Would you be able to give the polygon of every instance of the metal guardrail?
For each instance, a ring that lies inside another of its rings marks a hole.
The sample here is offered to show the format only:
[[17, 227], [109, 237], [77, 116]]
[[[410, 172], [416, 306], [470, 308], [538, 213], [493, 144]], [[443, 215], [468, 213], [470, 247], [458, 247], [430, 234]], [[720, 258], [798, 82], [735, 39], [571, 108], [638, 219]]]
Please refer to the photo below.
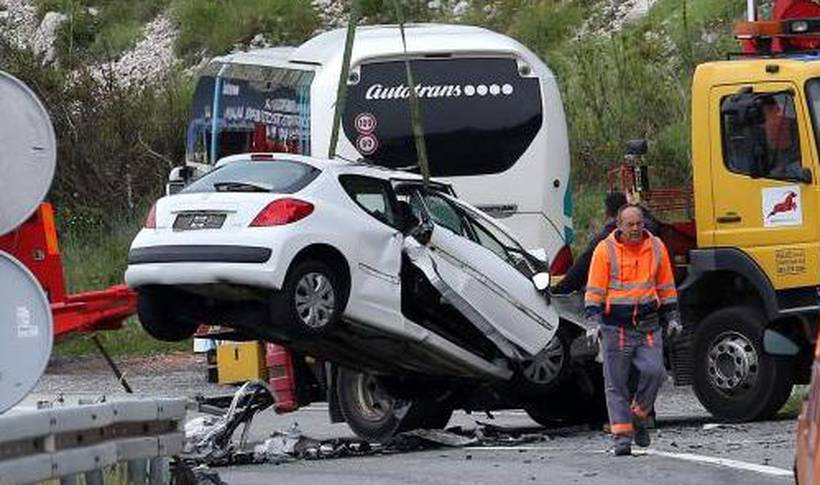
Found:
[[78, 477], [83, 475], [87, 484], [103, 484], [103, 468], [120, 463], [128, 464], [128, 483], [167, 484], [169, 477], [167, 457], [182, 452], [184, 438], [182, 423], [186, 410], [186, 399], [152, 399], [123, 401], [21, 412], [0, 416], [0, 485], [24, 484], [51, 479], [60, 479], [60, 483], [79, 483]]

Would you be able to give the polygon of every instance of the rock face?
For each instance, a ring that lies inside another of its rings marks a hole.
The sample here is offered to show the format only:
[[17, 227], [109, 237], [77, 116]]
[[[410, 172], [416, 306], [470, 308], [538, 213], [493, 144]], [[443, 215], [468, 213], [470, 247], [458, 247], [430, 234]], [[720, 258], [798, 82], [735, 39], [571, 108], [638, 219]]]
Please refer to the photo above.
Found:
[[578, 35], [579, 39], [586, 36], [604, 36], [621, 31], [625, 25], [638, 20], [647, 14], [654, 4], [656, 0], [604, 0], [592, 13], [591, 11], [589, 18], [582, 28]]
[[36, 9], [33, 2], [26, 0], [0, 0], [0, 35], [17, 47], [25, 47], [29, 45], [38, 27], [38, 23], [36, 15]]
[[142, 86], [162, 80], [167, 74], [179, 61], [175, 55], [173, 48], [178, 32], [172, 21], [164, 13], [143, 27], [143, 36], [133, 48], [126, 51], [118, 60], [97, 65], [92, 68], [93, 75], [99, 79], [111, 80], [125, 86]]
[[59, 28], [68, 18], [65, 14], [54, 12], [48, 12], [44, 17], [31, 40], [31, 46], [35, 53], [44, 55], [43, 59], [46, 64], [54, 61], [56, 56], [54, 45], [57, 38]]

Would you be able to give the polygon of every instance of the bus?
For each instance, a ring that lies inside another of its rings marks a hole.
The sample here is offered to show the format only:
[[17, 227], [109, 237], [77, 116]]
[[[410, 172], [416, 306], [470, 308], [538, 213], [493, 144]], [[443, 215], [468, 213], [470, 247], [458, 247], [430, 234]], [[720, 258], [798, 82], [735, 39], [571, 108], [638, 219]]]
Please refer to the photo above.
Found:
[[573, 239], [568, 137], [562, 102], [554, 74], [536, 55], [512, 38], [478, 27], [459, 25], [415, 24], [406, 26], [406, 51], [398, 25], [358, 27], [355, 35], [339, 140], [335, 153], [328, 154], [346, 35], [344, 28], [323, 33], [297, 47], [279, 47], [232, 54], [212, 59], [203, 69], [195, 89], [192, 114], [186, 136], [186, 164], [204, 171], [222, 157], [244, 152], [284, 152], [323, 157], [334, 157], [399, 169], [419, 171], [409, 108], [410, 88], [406, 79], [405, 60], [409, 58], [420, 108], [431, 176], [452, 184], [459, 197], [501, 220], [535, 253], [549, 261], [552, 274], [563, 274], [572, 261], [569, 245]]

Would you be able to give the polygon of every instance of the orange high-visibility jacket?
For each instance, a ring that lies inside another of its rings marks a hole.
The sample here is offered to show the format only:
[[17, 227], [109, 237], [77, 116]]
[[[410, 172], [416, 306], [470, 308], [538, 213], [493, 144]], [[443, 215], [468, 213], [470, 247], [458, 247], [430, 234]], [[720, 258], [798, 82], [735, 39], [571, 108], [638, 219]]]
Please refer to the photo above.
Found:
[[615, 230], [597, 246], [593, 254], [585, 295], [585, 310], [587, 317], [608, 325], [636, 325], [640, 319], [657, 312], [662, 314], [670, 312], [677, 312], [677, 296], [672, 269], [668, 253], [660, 239], [645, 230], [642, 242], [636, 245], [623, 244], [618, 238], [619, 231]]

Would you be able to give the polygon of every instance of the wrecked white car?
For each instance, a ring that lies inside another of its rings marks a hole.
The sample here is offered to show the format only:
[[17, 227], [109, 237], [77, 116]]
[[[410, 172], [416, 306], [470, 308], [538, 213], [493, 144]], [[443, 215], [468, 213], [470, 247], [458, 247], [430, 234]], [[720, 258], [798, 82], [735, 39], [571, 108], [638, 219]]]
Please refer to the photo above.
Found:
[[322, 370], [334, 393], [329, 399], [356, 433], [365, 438], [381, 440], [407, 428], [445, 426], [454, 408], [483, 410], [523, 406], [539, 423], [558, 418], [593, 418], [602, 416], [600, 372], [587, 372], [570, 358], [570, 342], [584, 331], [572, 323], [560, 321], [549, 301], [547, 263], [532, 256], [496, 221], [455, 197], [448, 185], [432, 182], [426, 186], [419, 175], [365, 165], [285, 154], [247, 154], [225, 158], [213, 170], [174, 195], [161, 198], [152, 209], [145, 226], [132, 243], [125, 281], [139, 293], [139, 318], [146, 331], [162, 341], [189, 338], [200, 323], [228, 325], [253, 338], [274, 341], [334, 364]]

